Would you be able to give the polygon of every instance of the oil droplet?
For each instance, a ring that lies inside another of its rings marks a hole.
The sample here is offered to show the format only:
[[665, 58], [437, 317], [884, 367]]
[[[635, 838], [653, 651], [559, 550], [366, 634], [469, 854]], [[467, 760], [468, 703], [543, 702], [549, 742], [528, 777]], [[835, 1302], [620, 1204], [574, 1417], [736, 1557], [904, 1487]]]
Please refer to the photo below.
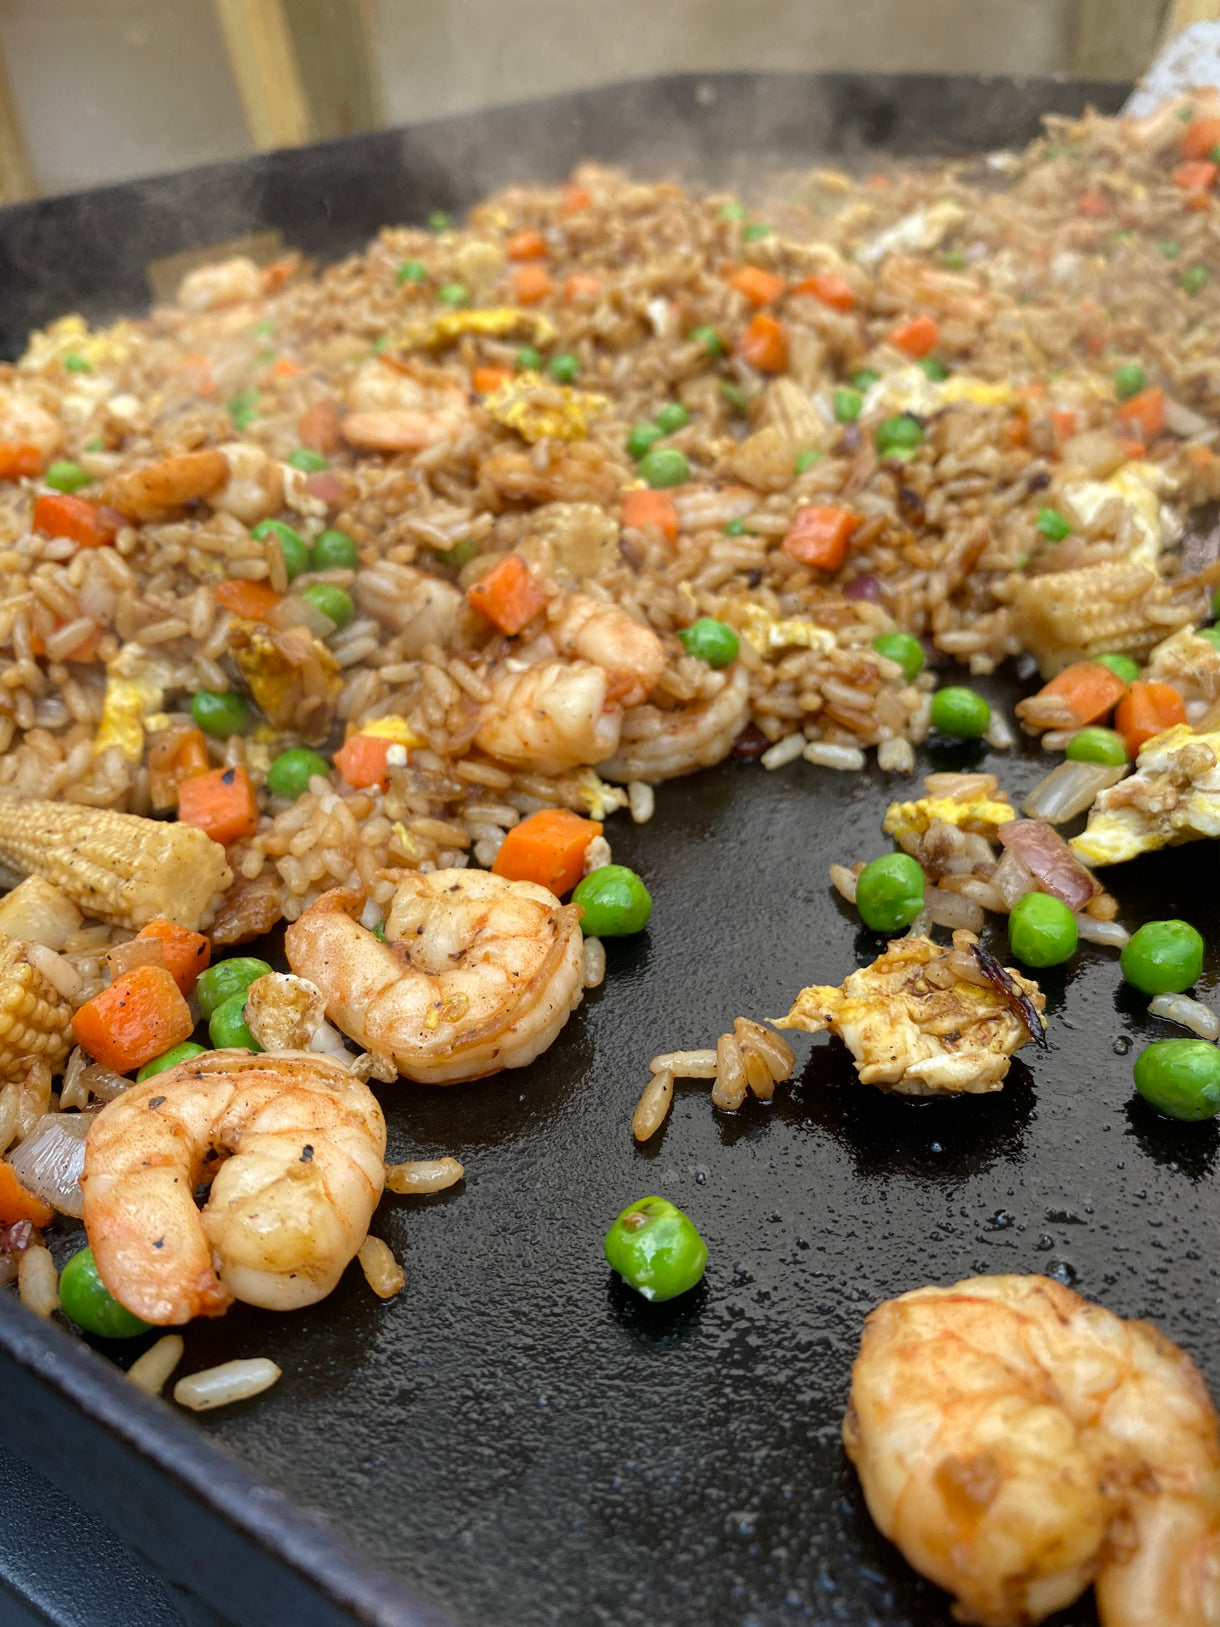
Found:
[[1069, 1262], [1060, 1260], [1053, 1260], [1048, 1262], [1045, 1274], [1066, 1287], [1071, 1287], [1075, 1283], [1077, 1276], [1076, 1270]]
[[1041, 1234], [1037, 1239], [1034, 1245], [1035, 1249], [1041, 1252], [1050, 1251], [1055, 1245], [1054, 1238], [1047, 1234]]
[[987, 1225], [988, 1229], [997, 1230], [1004, 1230], [1014, 1225], [1014, 1216], [1001, 1208], [988, 1220]]
[[1129, 1053], [1132, 1047], [1132, 1041], [1130, 1037], [1126, 1036], [1120, 1036], [1113, 1042], [1113, 1051], [1119, 1055], [1125, 1055]]

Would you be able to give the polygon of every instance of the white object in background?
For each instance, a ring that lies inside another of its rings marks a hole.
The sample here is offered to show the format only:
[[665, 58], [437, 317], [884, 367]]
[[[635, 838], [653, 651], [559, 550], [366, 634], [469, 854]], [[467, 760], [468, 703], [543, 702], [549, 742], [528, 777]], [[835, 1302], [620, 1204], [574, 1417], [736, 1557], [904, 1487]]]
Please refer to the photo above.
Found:
[[1137, 88], [1124, 106], [1124, 115], [1142, 118], [1152, 113], [1166, 100], [1183, 95], [1200, 86], [1220, 86], [1220, 20], [1197, 22], [1184, 29], [1166, 44], [1141, 79]]

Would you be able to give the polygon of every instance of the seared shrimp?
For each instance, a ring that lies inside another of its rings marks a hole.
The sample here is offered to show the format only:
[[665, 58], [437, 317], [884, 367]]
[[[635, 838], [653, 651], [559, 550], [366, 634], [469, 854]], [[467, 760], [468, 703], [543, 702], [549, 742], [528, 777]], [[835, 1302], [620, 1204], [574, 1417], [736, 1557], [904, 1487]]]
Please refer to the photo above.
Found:
[[920, 1289], [881, 1305], [868, 1319], [853, 1374], [844, 1438], [874, 1520], [916, 1569], [956, 1595], [955, 1619], [988, 1627], [1022, 1627], [1067, 1606], [1095, 1579], [1102, 1627], [1215, 1627], [1220, 1621], [1220, 1446], [1217, 1418], [1202, 1381], [1190, 1359], [1148, 1323], [1124, 1321], [1045, 1277], [997, 1276]]
[[620, 607], [583, 593], [568, 593], [559, 602], [558, 613], [550, 623], [549, 632], [558, 653], [576, 657], [601, 667], [608, 676], [607, 699], [628, 708], [638, 706], [644, 701], [665, 671], [665, 649], [657, 634]]
[[171, 455], [113, 477], [103, 490], [103, 501], [137, 522], [156, 523], [168, 518], [187, 503], [216, 493], [230, 477], [230, 466], [223, 453], [215, 448]]
[[365, 894], [353, 888], [327, 892], [288, 929], [284, 941], [292, 970], [321, 988], [330, 1020], [369, 1051], [392, 1062], [403, 1076], [424, 1083], [449, 1084], [528, 1064], [549, 1047], [582, 997], [582, 940], [579, 906], [561, 906], [546, 888], [480, 871], [449, 869], [425, 874], [402, 872], [386, 922], [384, 943], [358, 923]]
[[744, 666], [737, 664], [718, 676], [722, 684], [712, 696], [671, 711], [648, 705], [640, 706], [624, 717], [619, 750], [601, 769], [603, 777], [616, 782], [657, 782], [717, 763], [727, 756], [749, 715], [749, 678]]
[[192, 312], [211, 311], [260, 299], [262, 291], [262, 276], [256, 263], [246, 256], [236, 256], [227, 260], [204, 265], [187, 274], [178, 288], [176, 297], [179, 308]]
[[340, 425], [343, 439], [356, 448], [392, 453], [421, 451], [443, 439], [456, 440], [471, 424], [471, 410], [466, 396], [461, 390], [425, 386], [399, 367], [382, 358], [374, 358], [361, 365], [349, 393], [349, 412]]
[[374, 566], [361, 570], [352, 589], [362, 611], [406, 635], [404, 652], [408, 659], [421, 655], [428, 644], [435, 644], [448, 649], [454, 642], [463, 601], [461, 592], [450, 583], [408, 566], [381, 559]]
[[[223, 1312], [234, 1299], [285, 1311], [324, 1299], [363, 1242], [384, 1184], [385, 1125], [372, 1093], [343, 1066], [314, 1053], [286, 1052], [272, 1056], [229, 1050], [207, 1053], [133, 1086], [102, 1109], [88, 1132], [82, 1181], [84, 1224], [103, 1282], [120, 1303], [149, 1322], [163, 1326]], [[194, 1203], [195, 1188], [210, 1179], [211, 1195], [201, 1212]]]
[[610, 680], [604, 668], [586, 661], [565, 662], [556, 660], [519, 670], [505, 670], [492, 682], [492, 696], [475, 739], [481, 750], [496, 758], [547, 775], [561, 774], [577, 766], [599, 764], [617, 751], [622, 723], [622, 712], [610, 701]]

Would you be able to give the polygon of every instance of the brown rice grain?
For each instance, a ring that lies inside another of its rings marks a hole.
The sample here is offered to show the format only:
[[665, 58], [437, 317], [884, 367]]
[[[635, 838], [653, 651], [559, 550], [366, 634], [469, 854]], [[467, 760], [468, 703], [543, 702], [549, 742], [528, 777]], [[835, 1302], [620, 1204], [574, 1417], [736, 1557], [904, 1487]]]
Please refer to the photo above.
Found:
[[178, 1334], [167, 1334], [159, 1339], [137, 1358], [127, 1372], [127, 1379], [138, 1388], [151, 1395], [159, 1395], [181, 1359], [184, 1351], [184, 1339]]
[[582, 986], [586, 989], [596, 988], [604, 982], [606, 967], [606, 958], [604, 946], [598, 937], [588, 937], [583, 940], [582, 953]]
[[367, 1282], [380, 1299], [392, 1298], [401, 1291], [405, 1283], [405, 1273], [389, 1247], [383, 1240], [369, 1235], [359, 1249], [357, 1256]]
[[454, 1185], [464, 1178], [464, 1165], [449, 1156], [434, 1160], [420, 1160], [386, 1165], [385, 1174], [386, 1189], [398, 1195], [423, 1195], [442, 1191]]
[[632, 1117], [631, 1126], [633, 1136], [638, 1143], [646, 1142], [661, 1128], [672, 1106], [674, 1090], [674, 1075], [666, 1068], [652, 1074], [641, 1095]]

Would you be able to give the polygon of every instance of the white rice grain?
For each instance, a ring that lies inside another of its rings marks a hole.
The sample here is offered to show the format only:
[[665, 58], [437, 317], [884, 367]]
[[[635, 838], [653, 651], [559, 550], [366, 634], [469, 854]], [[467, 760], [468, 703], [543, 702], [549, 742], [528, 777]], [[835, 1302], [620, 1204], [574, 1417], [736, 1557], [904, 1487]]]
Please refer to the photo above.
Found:
[[598, 988], [605, 979], [606, 959], [604, 946], [599, 938], [590, 936], [584, 940], [582, 950], [582, 986], [586, 989]]
[[1099, 920], [1082, 912], [1074, 916], [1077, 923], [1079, 937], [1083, 940], [1122, 950], [1130, 940], [1130, 933], [1116, 921]]
[[277, 1382], [281, 1375], [281, 1369], [267, 1357], [231, 1361], [199, 1372], [179, 1380], [174, 1388], [173, 1397], [178, 1404], [194, 1411], [208, 1410], [252, 1397], [265, 1391]]
[[148, 1394], [159, 1395], [181, 1359], [184, 1349], [184, 1340], [179, 1334], [169, 1334], [159, 1339], [134, 1362], [127, 1373], [128, 1380]]
[[842, 771], [858, 771], [864, 768], [865, 760], [864, 752], [859, 748], [822, 741], [813, 741], [805, 746], [802, 754], [806, 761], [816, 765]]
[[648, 1065], [653, 1073], [669, 1070], [678, 1078], [715, 1078], [717, 1073], [717, 1051], [710, 1049], [675, 1051], [655, 1056]]
[[1149, 1006], [1150, 1014], [1183, 1026], [1202, 1038], [1213, 1042], [1220, 1038], [1220, 1017], [1211, 1008], [1200, 1002], [1181, 994], [1161, 994], [1152, 999]]
[[651, 820], [655, 811], [655, 792], [651, 785], [641, 781], [634, 781], [628, 783], [627, 790], [631, 817], [636, 824], [643, 824]]
[[785, 736], [763, 754], [760, 760], [764, 769], [773, 770], [783, 767], [805, 753], [807, 744], [804, 735], [799, 732]]
[[18, 1283], [20, 1298], [27, 1308], [39, 1317], [48, 1318], [59, 1307], [58, 1275], [50, 1251], [40, 1244], [34, 1244], [21, 1251], [18, 1262]]
[[900, 738], [882, 741], [877, 748], [877, 763], [882, 771], [908, 774], [913, 771], [915, 764], [915, 755], [913, 747], [908, 740]]
[[856, 903], [857, 883], [857, 876], [851, 869], [839, 864], [834, 864], [829, 867], [829, 875], [832, 883], [844, 899], [851, 904]]

